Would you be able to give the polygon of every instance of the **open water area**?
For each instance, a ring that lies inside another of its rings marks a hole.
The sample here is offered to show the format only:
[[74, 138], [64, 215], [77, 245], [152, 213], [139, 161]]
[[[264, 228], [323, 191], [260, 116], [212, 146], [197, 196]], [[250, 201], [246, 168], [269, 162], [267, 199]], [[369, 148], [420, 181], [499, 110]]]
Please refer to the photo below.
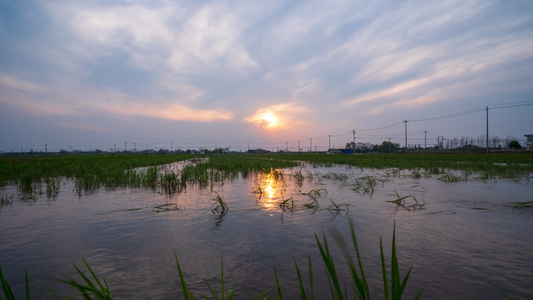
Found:
[[[77, 276], [73, 264], [85, 271], [84, 258], [101, 279], [105, 278], [115, 299], [179, 299], [182, 295], [174, 254], [177, 253], [187, 284], [193, 292], [209, 295], [204, 279], [211, 284], [215, 279], [219, 290], [221, 261], [223, 256], [225, 287], [235, 289], [234, 299], [249, 299], [268, 289], [271, 297], [277, 295], [274, 267], [282, 286], [291, 296], [298, 297], [298, 284], [294, 261], [302, 268], [304, 282], [308, 282], [308, 256], [312, 260], [316, 299], [328, 299], [330, 292], [315, 237], [326, 235], [340, 276], [350, 283], [346, 261], [330, 233], [336, 229], [347, 239], [349, 246], [349, 219], [353, 221], [365, 271], [371, 286], [379, 295], [382, 291], [379, 242], [382, 236], [386, 260], [390, 261], [394, 225], [401, 277], [412, 267], [404, 298], [412, 298], [424, 287], [422, 299], [505, 299], [494, 284], [516, 299], [533, 299], [533, 207], [517, 208], [511, 203], [533, 199], [533, 186], [529, 180], [475, 180], [473, 175], [468, 181], [450, 182], [438, 180], [438, 176], [414, 178], [410, 171], [305, 166], [291, 169], [281, 169], [269, 174], [256, 174], [202, 187], [189, 184], [183, 192], [167, 195], [159, 189], [125, 188], [110, 190], [103, 188], [77, 195], [72, 181], [64, 180], [56, 197], [39, 196], [35, 199], [23, 199], [16, 186], [11, 185], [0, 188], [0, 196], [14, 195], [12, 203], [0, 207], [0, 265], [17, 298], [24, 297], [24, 271], [28, 270], [32, 299], [43, 298], [34, 288], [50, 295], [45, 286], [50, 286], [61, 298], [77, 293], [54, 279]], [[218, 192], [230, 209], [224, 214], [212, 213]], [[389, 202], [405, 196], [403, 205]], [[293, 201], [286, 202], [287, 206], [280, 207], [280, 203], [291, 197]]]

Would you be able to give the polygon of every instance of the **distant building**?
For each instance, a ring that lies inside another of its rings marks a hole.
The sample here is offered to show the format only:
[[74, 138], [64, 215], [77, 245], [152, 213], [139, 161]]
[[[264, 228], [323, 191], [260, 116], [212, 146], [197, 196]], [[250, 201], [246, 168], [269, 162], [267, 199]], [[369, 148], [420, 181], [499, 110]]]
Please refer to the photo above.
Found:
[[350, 154], [352, 152], [351, 149], [343, 149], [345, 148], [340, 149], [330, 148], [329, 150], [328, 148], [327, 154]]
[[257, 153], [261, 154], [270, 153], [271, 151], [263, 149], [250, 149], [246, 152], [251, 153]]
[[533, 134], [527, 134], [529, 135], [525, 135], [526, 139], [527, 139], [526, 142], [526, 150], [533, 150]]

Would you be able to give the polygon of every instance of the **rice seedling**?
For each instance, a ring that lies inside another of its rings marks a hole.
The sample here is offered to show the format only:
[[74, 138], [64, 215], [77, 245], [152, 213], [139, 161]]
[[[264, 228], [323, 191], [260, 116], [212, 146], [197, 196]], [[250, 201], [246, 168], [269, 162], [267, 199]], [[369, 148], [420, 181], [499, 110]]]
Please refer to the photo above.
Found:
[[307, 296], [305, 285], [304, 286], [301, 273], [300, 268], [299, 268], [295, 258], [293, 258], [298, 278], [299, 290], [298, 294], [299, 294], [301, 300], [314, 299], [314, 288], [313, 277], [312, 264], [310, 256], [308, 256], [309, 281], [309, 285], [310, 289], [309, 296]]
[[[223, 257], [221, 254], [221, 286], [220, 297], [219, 297], [216, 285], [216, 281], [213, 282], [213, 287], [210, 286], [208, 282], [204, 280], [205, 283], [214, 298], [212, 299], [231, 300], [233, 297], [233, 291], [232, 289], [228, 289], [227, 293], [225, 293], [224, 288], [224, 270]], [[177, 255], [176, 258], [177, 260]]]
[[46, 188], [46, 194], [48, 198], [57, 197], [57, 196], [59, 192], [61, 183], [61, 179], [59, 178], [51, 177], [47, 177], [45, 178]]
[[[348, 214], [349, 210], [349, 204], [344, 203], [338, 204], [335, 202], [330, 198], [331, 199], [329, 199], [332, 204], [329, 208], [328, 206], [328, 211], [337, 215], [344, 211], [346, 211], [346, 215]], [[343, 207], [345, 208], [342, 208]]]
[[[4, 295], [5, 299], [9, 300], [13, 300], [16, 298], [15, 297], [7, 280], [3, 273], [1, 266], [0, 269], [0, 286]], [[30, 300], [29, 287], [28, 272], [26, 270], [25, 275], [25, 299]], [[0, 299], [4, 299], [2, 298], [0, 293]]]
[[283, 199], [279, 205], [280, 208], [285, 212], [294, 212], [295, 208], [294, 200], [293, 197], [291, 197], [289, 198], [284, 200]]
[[460, 177], [448, 172], [445, 173], [445, 174], [440, 177], [437, 178], [438, 180], [450, 182], [457, 182], [461, 181], [461, 177]]
[[176, 211], [181, 209], [174, 203], [167, 203], [165, 204], [164, 204], [156, 206], [154, 212], [159, 213], [159, 212], [163, 212]]
[[355, 185], [353, 189], [354, 191], [358, 193], [362, 191], [364, 194], [368, 194], [373, 195], [375, 191], [375, 187], [380, 181], [383, 186], [384, 184], [384, 180], [378, 180], [371, 176], [365, 176], [355, 180]]
[[304, 177], [301, 171], [298, 171], [294, 172], [293, 176], [295, 180], [296, 185], [301, 189], [303, 185], [304, 181]]
[[11, 205], [13, 204], [13, 200], [15, 196], [15, 194], [11, 192], [8, 193], [2, 196], [0, 196], [0, 209], [4, 206]]
[[316, 196], [317, 197], [327, 196], [327, 190], [324, 188], [320, 189], [314, 189], [306, 193], [302, 193], [302, 195], [307, 195], [314, 200], [316, 200]]
[[226, 202], [225, 201], [217, 192], [215, 192], [216, 196], [214, 199], [211, 200], [215, 201], [215, 202], [212, 207], [213, 207], [211, 211], [212, 211], [213, 214], [221, 216], [225, 216], [229, 210], [229, 209]]
[[178, 193], [182, 191], [183, 186], [181, 182], [179, 177], [174, 173], [165, 173], [160, 177], [161, 186], [165, 193], [168, 194]]
[[259, 195], [260, 198], [264, 193], [263, 189], [259, 183], [255, 180], [254, 181], [254, 187], [252, 193], [258, 195]]
[[[396, 207], [401, 207], [407, 210], [418, 210], [423, 209], [426, 204], [426, 202], [419, 202], [414, 195], [400, 196], [398, 192], [394, 190], [396, 199], [394, 200], [386, 201], [389, 202], [394, 203], [398, 206]], [[412, 204], [406, 204], [405, 200], [410, 198], [415, 202]]]
[[[354, 262], [348, 250], [349, 249], [341, 234], [335, 230], [332, 233], [337, 244], [342, 251], [348, 264], [352, 278], [352, 287], [358, 299], [371, 299], [370, 286], [365, 274], [356, 238], [354, 226], [350, 218], [350, 230], [353, 246], [357, 259], [357, 263]], [[383, 284], [384, 299], [401, 299], [409, 278], [411, 270], [411, 267], [403, 279], [400, 276], [395, 239], [395, 228], [394, 226], [391, 254], [391, 263], [390, 276], [386, 267], [382, 241], [380, 236], [380, 247], [381, 269]], [[325, 236], [323, 238], [323, 246], [315, 233], [315, 238], [319, 247], [320, 253], [326, 266], [328, 276], [331, 280], [330, 285], [334, 299], [343, 299], [348, 298], [346, 290], [343, 292], [338, 278], [330, 251]], [[420, 299], [423, 289], [417, 295], [414, 299]]]
[[103, 282], [98, 278], [96, 274], [85, 260], [83, 260], [86, 267], [92, 278], [89, 277], [76, 266], [74, 266], [77, 272], [83, 280], [83, 282], [79, 282], [71, 278], [57, 280], [60, 282], [77, 289], [79, 292], [79, 294], [71, 296], [70, 298], [81, 296], [86, 299], [92, 299], [93, 297], [97, 299], [108, 300], [113, 299], [110, 293], [107, 283], [105, 279], [103, 279]]

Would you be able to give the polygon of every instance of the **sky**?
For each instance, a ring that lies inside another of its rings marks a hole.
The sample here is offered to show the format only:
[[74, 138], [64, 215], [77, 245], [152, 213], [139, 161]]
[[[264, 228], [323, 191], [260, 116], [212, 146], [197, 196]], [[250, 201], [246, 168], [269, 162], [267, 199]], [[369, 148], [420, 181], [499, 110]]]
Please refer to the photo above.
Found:
[[379, 144], [386, 139], [404, 145], [407, 127], [408, 144], [434, 145], [439, 136], [449, 139], [466, 136], [477, 138], [486, 134], [488, 106], [489, 137], [513, 137], [522, 142], [525, 134], [533, 134], [533, 1], [501, 1], [197, 1], [66, 1], [0, 0], [0, 152], [37, 150], [116, 150], [227, 148], [237, 151], [259, 148], [270, 150], [322, 149], [343, 147], [351, 141]]

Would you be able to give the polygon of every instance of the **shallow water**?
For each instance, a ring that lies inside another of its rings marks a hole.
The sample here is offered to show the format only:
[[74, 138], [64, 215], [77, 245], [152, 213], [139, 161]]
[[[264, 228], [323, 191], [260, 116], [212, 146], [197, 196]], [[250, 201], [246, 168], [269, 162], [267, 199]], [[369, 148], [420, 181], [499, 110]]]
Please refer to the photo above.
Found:
[[[297, 297], [297, 279], [293, 257], [304, 271], [304, 280], [307, 280], [307, 256], [312, 258], [316, 298], [321, 299], [330, 294], [314, 235], [315, 231], [320, 236], [336, 227], [347, 239], [349, 234], [348, 219], [353, 220], [366, 272], [372, 286], [379, 292], [381, 285], [381, 269], [379, 257], [379, 239], [382, 235], [386, 256], [390, 256], [393, 227], [395, 223], [398, 254], [402, 275], [412, 266], [412, 271], [405, 295], [409, 299], [424, 287], [423, 299], [459, 298], [504, 299], [492, 283], [518, 299], [533, 298], [533, 288], [530, 281], [533, 275], [533, 208], [513, 208], [512, 202], [529, 200], [533, 194], [531, 183], [502, 180], [494, 181], [442, 182], [433, 178], [411, 178], [406, 174], [388, 178], [386, 171], [363, 170], [340, 167], [326, 168], [283, 169], [283, 180], [275, 180], [271, 174], [241, 178], [203, 189], [190, 185], [181, 193], [168, 196], [156, 190], [135, 189], [99, 190], [78, 197], [71, 182], [65, 180], [57, 197], [23, 201], [13, 185], [0, 189], [0, 196], [16, 193], [14, 204], [3, 206], [0, 211], [0, 264], [17, 297], [24, 295], [24, 270], [28, 269], [30, 284], [46, 292], [45, 284], [51, 286], [61, 297], [75, 293], [52, 279], [76, 275], [72, 264], [82, 267], [84, 258], [101, 278], [105, 278], [114, 297], [118, 299], [164, 299], [182, 297], [174, 255], [176, 250], [188, 284], [193, 291], [207, 293], [204, 280], [220, 279], [220, 261], [223, 254], [225, 284], [236, 291], [235, 299], [247, 298], [243, 285], [252, 297], [275, 286], [274, 266], [284, 288]], [[212, 214], [215, 191], [226, 201], [230, 210], [224, 217]], [[344, 277], [349, 279], [348, 271], [343, 264], [344, 260], [333, 239], [329, 238], [339, 272]], [[356, 179], [366, 187], [363, 175], [378, 179], [373, 193], [362, 188], [355, 192]], [[311, 202], [310, 196], [302, 194], [315, 189], [325, 189], [317, 199], [319, 208], [307, 208], [303, 205]], [[282, 210], [278, 204], [292, 196], [296, 207]], [[388, 202], [399, 197], [408, 196], [404, 207]], [[343, 211], [328, 210], [332, 199]], [[264, 194], [254, 193], [257, 183]], [[39, 297], [38, 293], [32, 289], [32, 298]], [[303, 174], [303, 182], [293, 175]], [[418, 202], [421, 206], [409, 207]]]

